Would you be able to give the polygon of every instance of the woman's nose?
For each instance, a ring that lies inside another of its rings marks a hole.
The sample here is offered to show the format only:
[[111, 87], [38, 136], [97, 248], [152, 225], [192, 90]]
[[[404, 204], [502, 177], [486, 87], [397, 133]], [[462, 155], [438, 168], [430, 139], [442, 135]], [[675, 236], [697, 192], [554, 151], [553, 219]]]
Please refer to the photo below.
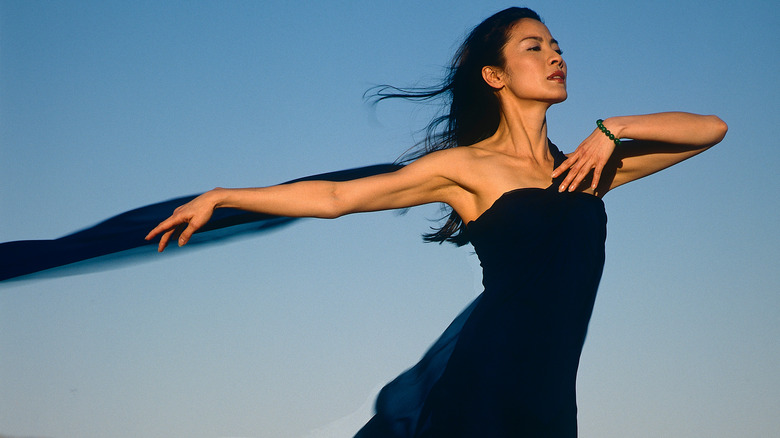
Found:
[[562, 55], [554, 51], [552, 56], [550, 58], [550, 64], [553, 65], [557, 64], [558, 66], [562, 66], [563, 64], [563, 60]]

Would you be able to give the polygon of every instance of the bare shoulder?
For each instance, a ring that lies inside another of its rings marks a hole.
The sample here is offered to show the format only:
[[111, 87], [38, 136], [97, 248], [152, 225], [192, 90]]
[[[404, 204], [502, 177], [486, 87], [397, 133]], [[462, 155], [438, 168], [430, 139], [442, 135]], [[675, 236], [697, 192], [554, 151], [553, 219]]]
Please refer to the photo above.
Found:
[[484, 152], [472, 147], [466, 146], [460, 146], [462, 147], [457, 147], [440, 150], [429, 153], [417, 159], [414, 163], [422, 163], [426, 165], [444, 166], [445, 167], [460, 165], [475, 159], [479, 158], [480, 154], [484, 154]]
[[406, 166], [404, 170], [410, 173], [417, 173], [425, 176], [429, 178], [442, 178], [457, 186], [465, 188], [468, 184], [471, 175], [474, 171], [476, 163], [484, 153], [470, 147], [465, 146], [441, 150], [429, 153]]
[[464, 220], [469, 220], [478, 216], [492, 201], [493, 193], [500, 191], [503, 185], [511, 185], [512, 182], [502, 183], [511, 176], [513, 169], [505, 163], [505, 157], [492, 151], [474, 146], [464, 146], [433, 152], [414, 163], [426, 167], [430, 166], [435, 169], [436, 175], [446, 181], [444, 190], [442, 190], [443, 198]]

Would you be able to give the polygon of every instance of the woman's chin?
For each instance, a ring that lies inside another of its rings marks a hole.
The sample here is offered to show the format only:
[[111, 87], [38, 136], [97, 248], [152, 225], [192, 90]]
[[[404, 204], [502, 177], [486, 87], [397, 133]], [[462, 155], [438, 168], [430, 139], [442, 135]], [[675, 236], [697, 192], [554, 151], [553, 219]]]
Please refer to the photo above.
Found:
[[545, 102], [551, 105], [564, 102], [567, 98], [567, 94], [562, 94], [564, 95], [561, 95], [544, 99], [542, 100]]

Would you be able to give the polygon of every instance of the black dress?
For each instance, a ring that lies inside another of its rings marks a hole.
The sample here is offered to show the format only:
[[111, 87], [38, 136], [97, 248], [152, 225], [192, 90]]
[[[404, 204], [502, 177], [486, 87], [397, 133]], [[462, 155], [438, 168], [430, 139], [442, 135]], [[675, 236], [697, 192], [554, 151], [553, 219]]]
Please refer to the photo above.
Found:
[[[522, 188], [507, 192], [476, 220], [467, 224], [467, 232], [483, 267], [484, 291], [449, 327], [418, 364], [387, 385], [377, 399], [376, 414], [355, 438], [399, 437], [440, 438], [467, 437], [471, 438], [538, 437], [572, 438], [577, 436], [575, 383], [579, 360], [603, 267], [607, 220], [603, 202], [598, 197], [583, 193], [559, 193], [556, 188], [563, 176], [546, 189]], [[549, 144], [557, 166], [565, 157], [554, 145]]]

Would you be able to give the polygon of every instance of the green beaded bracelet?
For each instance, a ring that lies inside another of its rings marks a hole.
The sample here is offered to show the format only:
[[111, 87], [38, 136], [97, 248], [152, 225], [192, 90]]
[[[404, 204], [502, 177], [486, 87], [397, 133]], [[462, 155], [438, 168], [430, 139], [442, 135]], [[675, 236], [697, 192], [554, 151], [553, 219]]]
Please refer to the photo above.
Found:
[[621, 143], [620, 139], [618, 138], [613, 134], [603, 125], [603, 120], [599, 118], [596, 122], [597, 126], [608, 138], [614, 142], [616, 146], [619, 146]]

